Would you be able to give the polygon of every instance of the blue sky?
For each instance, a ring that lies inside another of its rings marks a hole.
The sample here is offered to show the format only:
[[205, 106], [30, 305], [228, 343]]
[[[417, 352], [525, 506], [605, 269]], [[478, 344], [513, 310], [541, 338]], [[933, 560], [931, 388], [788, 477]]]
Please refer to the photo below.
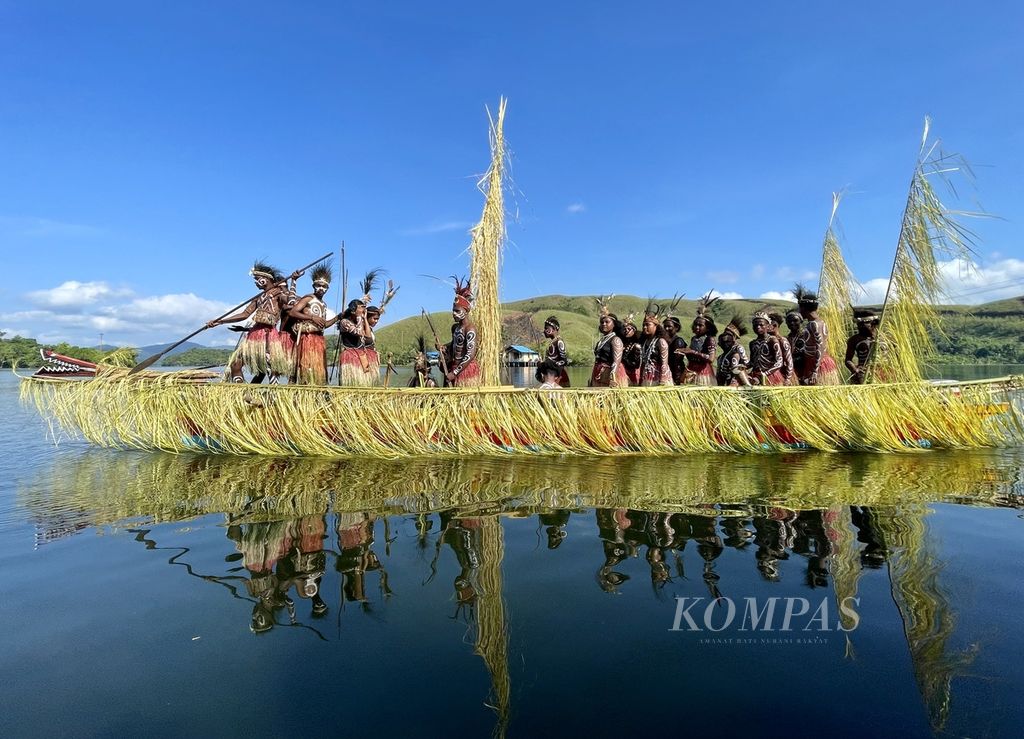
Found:
[[[474, 181], [488, 161], [485, 106], [509, 97], [506, 134], [513, 151], [513, 182], [503, 299], [545, 294], [721, 292], [754, 297], [784, 291], [799, 277], [814, 279], [833, 189], [850, 188], [840, 211], [846, 255], [858, 278], [874, 289], [887, 276], [924, 116], [930, 114], [946, 148], [963, 153], [975, 167], [977, 191], [962, 187], [960, 205], [1003, 217], [973, 224], [981, 237], [977, 274], [962, 276], [951, 264], [951, 293], [970, 303], [1024, 293], [1024, 43], [1024, 6], [1016, 2], [711, 3], [488, 3], [194, 2], [0, 2], [0, 248], [8, 277], [0, 285], [0, 329], [47, 340], [136, 344], [175, 339], [251, 292], [246, 270], [258, 256], [289, 270], [346, 241], [352, 274], [382, 264], [402, 287], [390, 315], [397, 317], [450, 306], [450, 290], [418, 275], [465, 273], [467, 230], [483, 206]], [[206, 343], [232, 341], [225, 329], [203, 335]]]

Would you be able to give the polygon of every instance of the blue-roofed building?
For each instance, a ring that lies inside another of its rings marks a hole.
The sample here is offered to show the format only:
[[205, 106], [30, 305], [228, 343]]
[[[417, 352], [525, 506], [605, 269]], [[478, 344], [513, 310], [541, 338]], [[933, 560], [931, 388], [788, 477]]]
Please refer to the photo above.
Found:
[[541, 360], [540, 354], [536, 351], [528, 347], [520, 345], [509, 345], [504, 348], [502, 355], [502, 361], [504, 366], [513, 367], [529, 367], [538, 365]]

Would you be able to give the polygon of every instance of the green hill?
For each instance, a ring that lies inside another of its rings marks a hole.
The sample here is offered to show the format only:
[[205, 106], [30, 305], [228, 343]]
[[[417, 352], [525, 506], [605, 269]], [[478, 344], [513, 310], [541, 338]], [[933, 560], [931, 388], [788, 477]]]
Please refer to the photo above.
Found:
[[[1024, 298], [1015, 298], [974, 306], [939, 306], [944, 337], [936, 330], [934, 337], [939, 353], [939, 361], [951, 363], [1024, 363]], [[594, 296], [548, 295], [503, 304], [503, 339], [506, 344], [522, 344], [542, 351], [547, 343], [542, 334], [543, 321], [550, 315], [558, 316], [564, 337], [572, 362], [585, 365], [593, 361], [592, 347], [598, 336], [597, 327], [598, 307]], [[391, 351], [399, 363], [408, 363], [413, 355], [417, 336], [422, 333], [432, 343], [426, 323], [419, 315], [380, 327], [377, 332], [377, 343], [382, 354]], [[791, 309], [794, 303], [753, 299], [721, 300], [711, 311], [720, 328], [735, 314], [748, 316], [765, 304], [785, 310]], [[647, 303], [647, 298], [624, 295], [611, 298], [610, 307], [621, 319], [632, 312], [640, 318]], [[435, 313], [430, 316], [443, 342], [450, 338], [450, 313]], [[684, 321], [684, 335], [689, 335], [687, 323], [696, 312], [696, 300], [682, 300], [675, 312]], [[671, 298], [656, 298], [655, 302], [668, 304]]]

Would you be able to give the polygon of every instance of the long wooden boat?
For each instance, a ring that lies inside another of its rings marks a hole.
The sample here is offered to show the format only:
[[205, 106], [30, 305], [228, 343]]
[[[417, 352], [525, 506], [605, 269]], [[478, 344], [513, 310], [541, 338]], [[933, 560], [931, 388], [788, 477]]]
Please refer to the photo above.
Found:
[[[51, 354], [61, 364], [49, 366], [22, 381], [22, 398], [34, 403], [44, 417], [56, 420], [53, 432], [78, 436], [105, 447], [244, 455], [401, 458], [422, 456], [591, 455], [669, 455], [710, 452], [778, 452], [801, 449], [897, 452], [933, 448], [975, 448], [1017, 445], [1024, 442], [1020, 376], [969, 382], [882, 383], [850, 386], [738, 388], [688, 386], [649, 388], [532, 390], [507, 387], [460, 389], [374, 388], [231, 384], [208, 372], [141, 372], [130, 376], [125, 368], [95, 365]], [[65, 375], [91, 373], [92, 379], [68, 380]]]

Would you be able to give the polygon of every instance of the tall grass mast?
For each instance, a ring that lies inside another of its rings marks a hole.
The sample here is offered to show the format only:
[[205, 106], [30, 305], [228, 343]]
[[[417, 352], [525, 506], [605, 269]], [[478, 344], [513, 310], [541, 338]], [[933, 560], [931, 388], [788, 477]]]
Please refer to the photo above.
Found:
[[971, 264], [975, 235], [957, 221], [958, 217], [978, 217], [985, 214], [948, 209], [939, 199], [932, 185], [936, 179], [946, 184], [956, 197], [951, 175], [958, 173], [971, 178], [970, 168], [960, 155], [943, 153], [940, 140], [929, 141], [931, 120], [926, 117], [917, 161], [911, 181], [889, 283], [882, 311], [878, 334], [866, 382], [923, 380], [928, 361], [935, 355], [934, 341], [928, 330], [941, 331], [936, 305], [943, 297], [943, 280], [939, 256]]
[[479, 341], [477, 360], [480, 367], [483, 387], [500, 385], [500, 358], [502, 347], [501, 320], [499, 298], [499, 276], [503, 249], [506, 237], [504, 214], [503, 191], [507, 165], [507, 155], [503, 130], [507, 101], [503, 96], [500, 100], [496, 117], [488, 111], [490, 127], [491, 162], [487, 171], [478, 182], [478, 187], [486, 198], [481, 219], [471, 231], [471, 278], [475, 294], [475, 312]]
[[836, 231], [836, 216], [842, 196], [842, 192], [832, 192], [832, 210], [823, 241], [822, 252], [822, 264], [819, 279], [818, 295], [820, 303], [819, 314], [829, 329], [828, 342], [827, 346], [829, 353], [839, 361], [845, 356], [846, 340], [853, 328], [851, 295], [853, 289], [857, 284], [843, 257]]

